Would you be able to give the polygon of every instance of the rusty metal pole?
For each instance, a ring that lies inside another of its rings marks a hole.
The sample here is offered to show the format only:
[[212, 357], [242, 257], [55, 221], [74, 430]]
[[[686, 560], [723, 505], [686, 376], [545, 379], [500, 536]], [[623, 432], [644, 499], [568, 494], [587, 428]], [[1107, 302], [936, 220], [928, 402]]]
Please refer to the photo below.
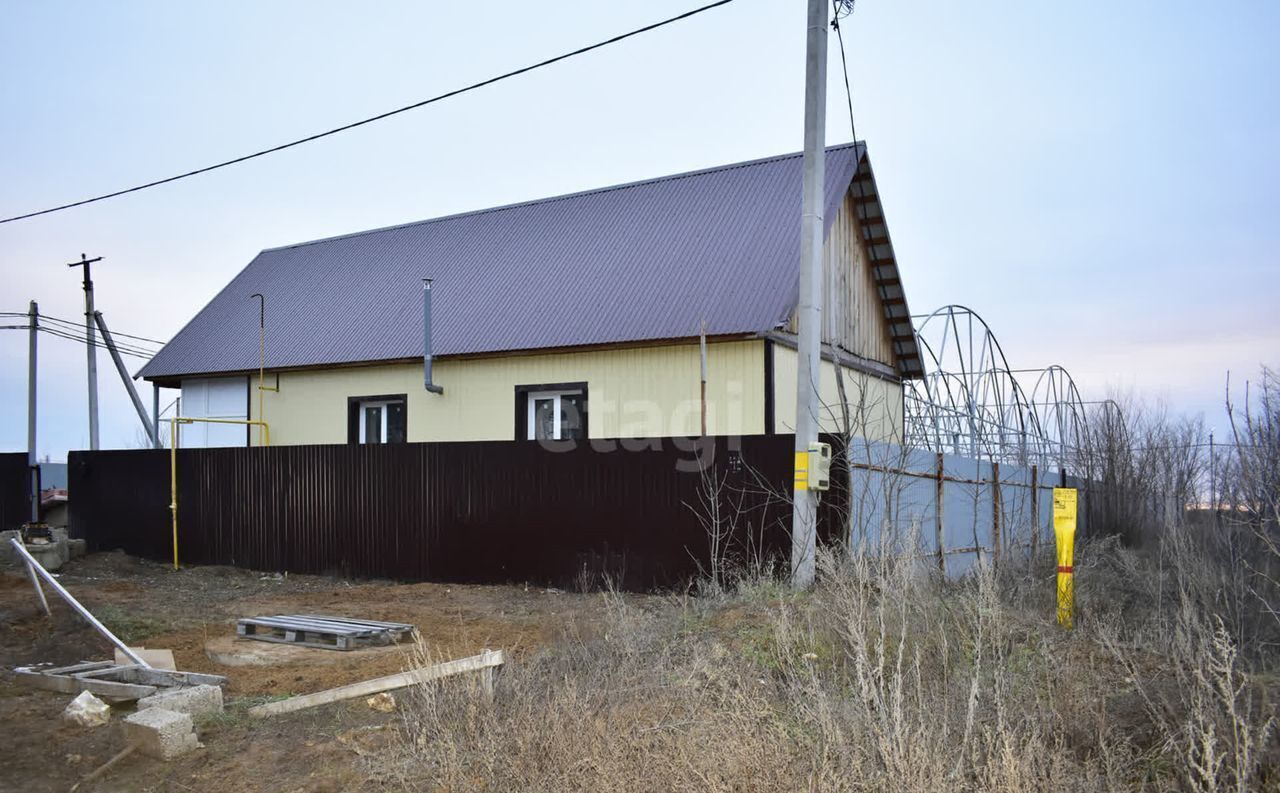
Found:
[[937, 551], [937, 560], [940, 572], [945, 575], [946, 571], [944, 532], [944, 512], [943, 508], [945, 491], [944, 468], [944, 454], [940, 452], [936, 454], [935, 513], [935, 527]]
[[1038, 466], [1032, 463], [1031, 470], [1031, 523], [1030, 554], [1033, 560], [1038, 555], [1039, 536], [1041, 529], [1040, 524]]
[[1000, 481], [1000, 467], [998, 462], [992, 462], [992, 556], [993, 566], [998, 566], [1001, 558], [1002, 532], [1001, 522], [1002, 512]]

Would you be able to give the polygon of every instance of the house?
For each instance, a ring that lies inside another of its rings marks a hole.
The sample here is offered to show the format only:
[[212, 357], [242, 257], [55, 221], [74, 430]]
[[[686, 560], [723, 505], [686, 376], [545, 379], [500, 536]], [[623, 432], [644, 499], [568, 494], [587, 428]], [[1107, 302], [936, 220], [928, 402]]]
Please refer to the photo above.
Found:
[[[706, 430], [713, 435], [790, 432], [795, 418], [796, 325], [800, 239], [801, 155], [791, 154], [264, 250], [141, 370], [140, 376], [160, 386], [181, 388], [183, 416], [266, 421], [272, 445], [476, 440], [616, 438], [698, 435], [702, 417], [699, 335], [707, 336]], [[855, 432], [871, 439], [899, 438], [903, 429], [902, 379], [920, 376], [922, 366], [866, 147], [859, 143], [829, 148], [826, 157], [822, 402], [826, 431], [840, 428], [836, 367], [855, 410]], [[240, 445], [260, 443], [256, 427], [197, 423], [184, 429], [183, 445]], [[265, 298], [265, 378], [259, 383], [259, 300]]]

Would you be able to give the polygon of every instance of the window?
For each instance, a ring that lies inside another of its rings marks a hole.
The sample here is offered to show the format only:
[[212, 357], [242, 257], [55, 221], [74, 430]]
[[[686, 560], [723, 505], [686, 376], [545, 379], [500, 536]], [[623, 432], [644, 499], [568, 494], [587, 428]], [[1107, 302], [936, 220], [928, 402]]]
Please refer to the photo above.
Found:
[[364, 444], [404, 443], [407, 439], [407, 394], [349, 398], [348, 403], [348, 442]]
[[559, 384], [516, 386], [516, 438], [528, 440], [578, 440], [587, 438], [587, 383], [565, 383]]

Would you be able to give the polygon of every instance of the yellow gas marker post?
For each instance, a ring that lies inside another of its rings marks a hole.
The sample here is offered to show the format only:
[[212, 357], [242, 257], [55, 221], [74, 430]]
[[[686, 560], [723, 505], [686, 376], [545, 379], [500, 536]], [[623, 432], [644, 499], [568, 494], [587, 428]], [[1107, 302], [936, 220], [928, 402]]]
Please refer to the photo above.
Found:
[[1069, 629], [1073, 627], [1073, 616], [1074, 596], [1073, 573], [1074, 539], [1077, 521], [1077, 490], [1073, 488], [1054, 488], [1052, 493], [1053, 505], [1053, 515], [1057, 552], [1057, 621], [1064, 627]]

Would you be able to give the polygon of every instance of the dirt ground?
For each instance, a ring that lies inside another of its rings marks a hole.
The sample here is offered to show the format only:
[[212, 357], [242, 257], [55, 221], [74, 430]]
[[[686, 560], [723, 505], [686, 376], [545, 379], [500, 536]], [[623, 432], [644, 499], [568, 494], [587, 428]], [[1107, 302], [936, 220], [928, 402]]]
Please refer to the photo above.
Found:
[[[345, 580], [319, 576], [280, 576], [224, 567], [194, 567], [175, 572], [167, 566], [109, 552], [75, 560], [58, 572], [59, 580], [105, 624], [131, 645], [172, 649], [179, 669], [227, 676], [226, 713], [197, 723], [202, 750], [167, 763], [133, 755], [82, 791], [350, 791], [383, 789], [365, 770], [364, 755], [384, 749], [393, 738], [397, 715], [371, 711], [362, 698], [262, 720], [249, 720], [244, 709], [265, 700], [306, 693], [402, 671], [413, 662], [410, 650], [340, 652], [288, 648], [296, 658], [281, 666], [224, 666], [206, 655], [206, 642], [229, 643], [236, 618], [269, 614], [310, 613], [410, 623], [417, 626], [429, 656], [442, 660], [473, 655], [485, 648], [506, 650], [515, 662], [541, 644], [557, 640], [567, 628], [585, 631], [601, 616], [602, 598], [534, 587], [413, 584]], [[0, 572], [0, 736], [0, 791], [65, 791], [125, 746], [122, 721], [130, 706], [115, 707], [111, 725], [94, 729], [74, 727], [60, 719], [70, 695], [30, 689], [15, 682], [9, 669], [44, 662], [63, 664], [111, 658], [111, 646], [50, 592], [53, 618], [44, 617], [27, 577], [14, 567]]]

